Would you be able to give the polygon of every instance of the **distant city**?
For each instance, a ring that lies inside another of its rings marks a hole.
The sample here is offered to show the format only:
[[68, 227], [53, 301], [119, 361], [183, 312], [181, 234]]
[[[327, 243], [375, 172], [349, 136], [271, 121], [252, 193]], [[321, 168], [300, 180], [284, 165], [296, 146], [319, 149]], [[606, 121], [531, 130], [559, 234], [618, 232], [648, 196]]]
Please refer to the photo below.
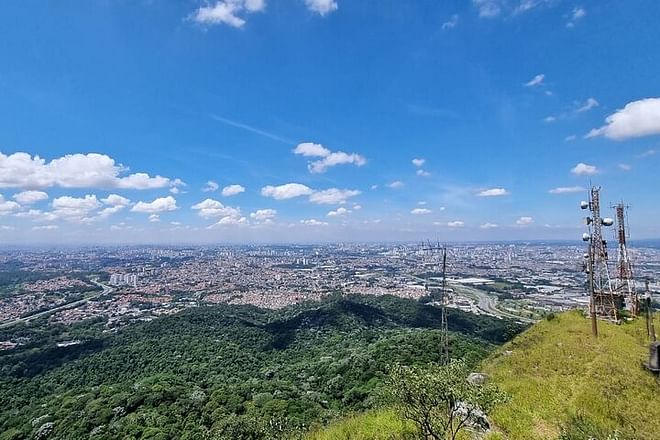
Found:
[[[48, 323], [71, 323], [92, 318], [103, 318], [108, 332], [132, 322], [152, 320], [156, 316], [175, 313], [186, 308], [215, 304], [244, 304], [276, 309], [307, 301], [316, 301], [328, 295], [391, 295], [407, 298], [429, 297], [429, 286], [437, 285], [440, 274], [440, 256], [423, 248], [419, 243], [404, 244], [361, 244], [250, 246], [94, 247], [52, 250], [18, 249], [0, 251], [0, 267], [8, 276], [0, 287], [0, 327], [43, 318]], [[537, 320], [552, 312], [586, 307], [588, 303], [582, 266], [584, 247], [578, 244], [554, 243], [492, 243], [488, 244], [453, 244], [448, 247], [447, 283], [450, 294], [449, 306], [473, 313], [512, 318], [525, 322]], [[632, 249], [637, 288], [642, 292], [648, 279], [652, 291], [660, 290], [660, 248], [649, 245]], [[0, 341], [0, 348], [12, 348], [13, 341]]]

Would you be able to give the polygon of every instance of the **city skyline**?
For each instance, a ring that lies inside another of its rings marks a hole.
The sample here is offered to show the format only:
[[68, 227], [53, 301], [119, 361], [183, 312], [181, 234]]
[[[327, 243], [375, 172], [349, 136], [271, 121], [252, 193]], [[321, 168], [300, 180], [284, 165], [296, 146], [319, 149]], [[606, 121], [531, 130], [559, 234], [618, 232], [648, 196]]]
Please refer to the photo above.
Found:
[[614, 216], [609, 206], [622, 200], [630, 205], [630, 232], [634, 240], [660, 237], [657, 172], [660, 153], [660, 99], [656, 79], [660, 61], [650, 55], [657, 49], [659, 9], [650, 1], [623, 4], [608, 2], [476, 0], [443, 4], [312, 0], [223, 0], [175, 4], [92, 2], [82, 5], [39, 4], [33, 11], [20, 4], [2, 5], [3, 66], [0, 70], [0, 237], [2, 244], [135, 243], [410, 241], [428, 238], [445, 242], [554, 239], [578, 241], [585, 228], [579, 206], [592, 184], [602, 186], [603, 216]]

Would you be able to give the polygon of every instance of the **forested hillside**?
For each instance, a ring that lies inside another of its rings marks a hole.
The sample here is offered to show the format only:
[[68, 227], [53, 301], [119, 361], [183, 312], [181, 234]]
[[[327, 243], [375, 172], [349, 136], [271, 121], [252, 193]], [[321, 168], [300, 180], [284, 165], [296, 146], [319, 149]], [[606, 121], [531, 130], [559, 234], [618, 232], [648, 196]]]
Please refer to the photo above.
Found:
[[[417, 302], [390, 297], [335, 297], [274, 312], [249, 306], [202, 307], [121, 329], [117, 334], [103, 332], [103, 321], [85, 322], [72, 327], [45, 326], [43, 322], [1, 331], [2, 338], [22, 340], [24, 345], [0, 355], [0, 439], [45, 438], [123, 438], [184, 439], [297, 438], [309, 429], [345, 415], [371, 407], [388, 366], [393, 363], [423, 364], [440, 359], [440, 310]], [[451, 353], [475, 364], [523, 328], [513, 323], [451, 310], [450, 315]], [[81, 344], [57, 348], [57, 341], [79, 339]]]

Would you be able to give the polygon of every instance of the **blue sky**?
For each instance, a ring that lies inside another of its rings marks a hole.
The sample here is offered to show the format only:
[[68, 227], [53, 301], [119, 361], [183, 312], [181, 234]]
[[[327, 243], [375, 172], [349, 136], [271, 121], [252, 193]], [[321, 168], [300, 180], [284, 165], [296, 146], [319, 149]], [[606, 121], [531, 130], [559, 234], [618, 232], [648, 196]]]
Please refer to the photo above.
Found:
[[660, 237], [658, 196], [660, 157], [660, 9], [656, 1], [480, 0], [467, 1], [241, 0], [165, 2], [161, 1], [4, 1], [0, 9], [0, 238], [6, 243], [249, 242], [440, 239], [444, 241], [522, 239], [577, 239], [582, 233], [580, 202], [591, 182], [602, 186], [605, 205], [624, 199], [630, 206], [630, 229], [635, 239]]

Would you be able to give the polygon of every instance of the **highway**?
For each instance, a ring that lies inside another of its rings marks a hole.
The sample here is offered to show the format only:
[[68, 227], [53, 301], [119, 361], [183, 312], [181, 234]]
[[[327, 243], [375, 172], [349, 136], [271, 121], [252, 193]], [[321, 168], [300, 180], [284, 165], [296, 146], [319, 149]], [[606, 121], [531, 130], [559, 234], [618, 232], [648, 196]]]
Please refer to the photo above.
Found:
[[86, 303], [91, 300], [102, 295], [111, 293], [115, 290], [111, 287], [101, 283], [95, 279], [90, 280], [90, 281], [103, 289], [101, 292], [95, 292], [82, 299], [68, 303], [43, 311], [24, 317], [15, 319], [11, 321], [0, 323], [0, 328], [7, 328], [22, 322], [26, 322], [63, 310], [74, 308]]

